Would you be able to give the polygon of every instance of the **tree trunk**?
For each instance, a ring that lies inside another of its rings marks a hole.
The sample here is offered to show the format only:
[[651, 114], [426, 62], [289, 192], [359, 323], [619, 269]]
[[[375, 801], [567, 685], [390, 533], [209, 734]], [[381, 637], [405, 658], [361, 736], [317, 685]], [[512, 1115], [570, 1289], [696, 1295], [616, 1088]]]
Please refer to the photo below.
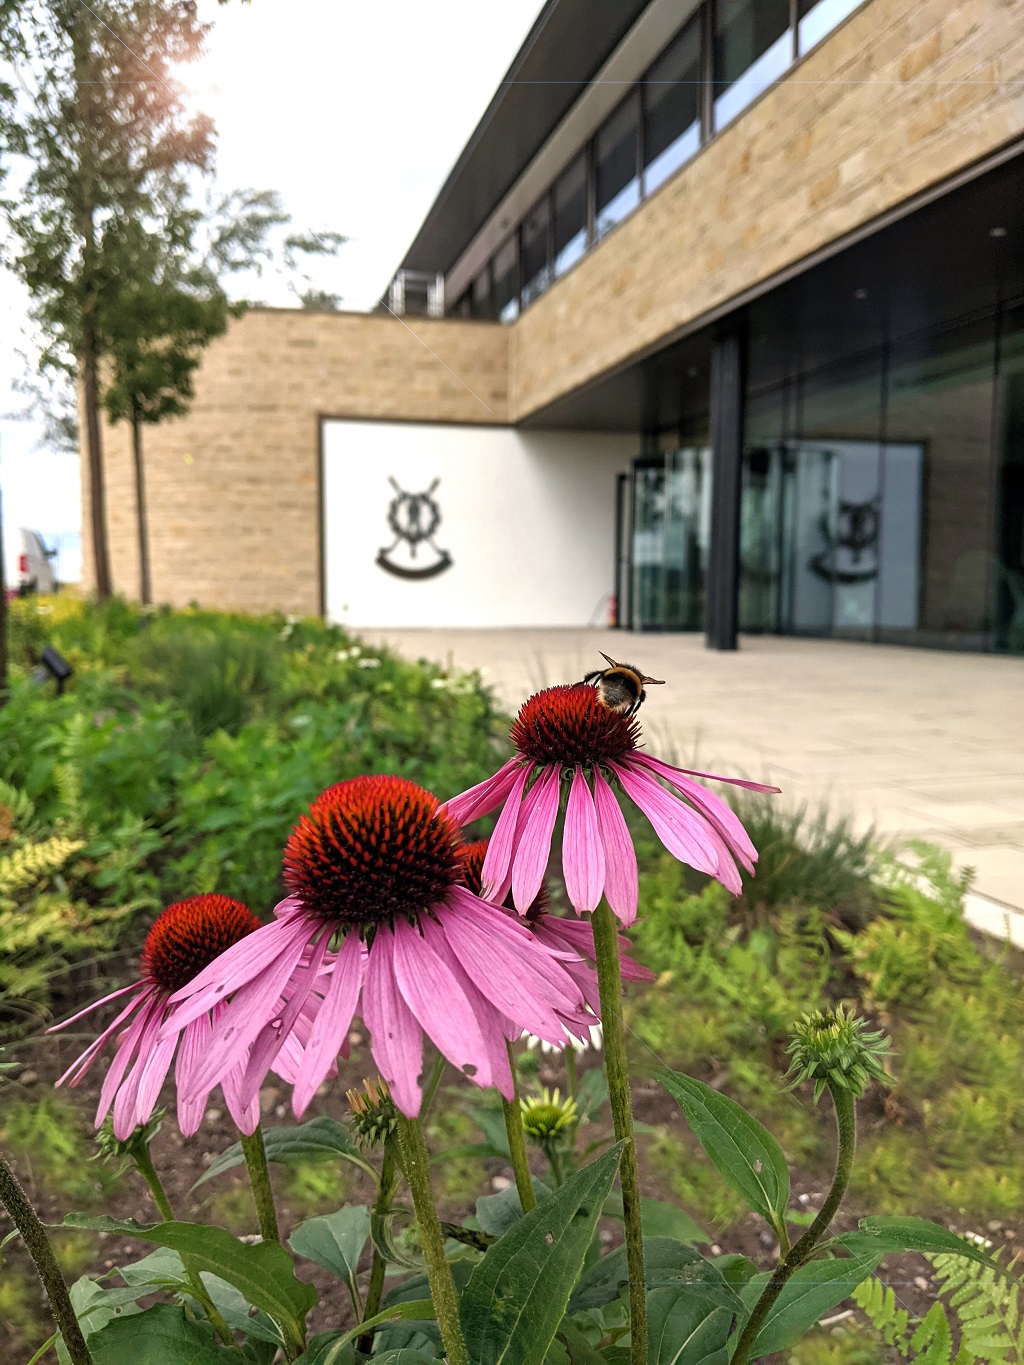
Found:
[[83, 331], [81, 365], [85, 411], [85, 432], [90, 484], [90, 507], [96, 589], [98, 600], [103, 601], [110, 597], [112, 589], [108, 546], [106, 530], [105, 483], [99, 414], [99, 392], [95, 335], [87, 325]]
[[132, 431], [137, 513], [138, 547], [140, 571], [140, 601], [144, 606], [152, 603], [152, 594], [150, 570], [149, 545], [142, 438], [142, 423], [136, 410], [132, 416]]

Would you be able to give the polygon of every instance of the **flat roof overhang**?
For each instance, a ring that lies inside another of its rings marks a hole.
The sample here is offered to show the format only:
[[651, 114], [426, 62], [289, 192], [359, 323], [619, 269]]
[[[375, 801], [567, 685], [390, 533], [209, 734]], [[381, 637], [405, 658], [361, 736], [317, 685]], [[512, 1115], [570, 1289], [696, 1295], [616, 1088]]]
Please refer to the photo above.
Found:
[[402, 269], [446, 273], [465, 250], [483, 222], [491, 214], [594, 76], [649, 4], [651, 0], [548, 0], [448, 177], [402, 261]]
[[[887, 341], [991, 312], [998, 305], [1024, 302], [1024, 144], [1018, 142], [915, 203], [862, 229], [723, 305], [648, 351], [533, 413], [519, 424], [523, 427], [637, 431], [695, 430], [708, 409], [710, 351], [715, 335], [738, 324], [749, 327], [750, 353], [756, 387], [769, 387], [798, 371], [809, 372], [854, 356], [871, 353]], [[799, 357], [783, 343], [787, 337], [800, 341]]]

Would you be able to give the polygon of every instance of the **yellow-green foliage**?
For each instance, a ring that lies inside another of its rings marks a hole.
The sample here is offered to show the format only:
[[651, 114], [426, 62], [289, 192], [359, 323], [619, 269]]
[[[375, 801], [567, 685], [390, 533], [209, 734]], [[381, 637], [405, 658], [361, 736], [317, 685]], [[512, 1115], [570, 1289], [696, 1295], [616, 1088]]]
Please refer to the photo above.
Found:
[[84, 847], [84, 841], [54, 836], [37, 842], [28, 842], [0, 859], [0, 909], [13, 909], [16, 905], [15, 895], [45, 880], [49, 880], [64, 867], [72, 855]]
[[46, 1095], [36, 1101], [17, 1101], [6, 1104], [0, 1124], [0, 1146], [18, 1160], [31, 1193], [34, 1187], [42, 1187], [53, 1196], [58, 1196], [72, 1208], [81, 1210], [92, 1208], [102, 1201], [119, 1179], [117, 1173], [102, 1163], [89, 1160], [94, 1151], [83, 1115], [60, 1093]]
[[[1016, 1365], [1024, 1364], [1024, 1314], [1021, 1309], [1024, 1290], [1016, 1258], [1006, 1266], [996, 1269], [953, 1255], [931, 1255], [929, 1259], [942, 1286], [941, 1293], [946, 1297], [958, 1320], [965, 1359]], [[993, 1257], [998, 1263], [1003, 1259], [1000, 1251]]]
[[873, 1276], [857, 1287], [852, 1296], [887, 1346], [895, 1349], [901, 1357], [911, 1360], [917, 1365], [970, 1365], [974, 1357], [961, 1348], [954, 1359], [952, 1334], [948, 1318], [941, 1303], [935, 1301], [922, 1319], [915, 1319], [899, 1301], [893, 1288]]

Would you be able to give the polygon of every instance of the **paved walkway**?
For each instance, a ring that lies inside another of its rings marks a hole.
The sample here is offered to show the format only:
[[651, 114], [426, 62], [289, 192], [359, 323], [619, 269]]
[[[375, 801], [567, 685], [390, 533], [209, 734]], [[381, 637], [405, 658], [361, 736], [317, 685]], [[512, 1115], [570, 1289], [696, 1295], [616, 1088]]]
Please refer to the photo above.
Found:
[[[364, 632], [371, 639], [386, 640], [406, 656], [453, 662], [460, 669], [480, 668], [506, 708], [514, 710], [531, 690], [550, 683], [575, 680], [601, 663], [599, 649], [639, 664], [649, 675], [666, 678], [666, 686], [651, 689], [641, 717], [657, 751], [694, 766], [741, 774], [779, 784], [787, 801], [825, 802], [886, 834], [926, 838], [950, 847], [959, 863], [977, 870], [971, 918], [1005, 934], [1005, 906], [1024, 909], [1024, 659], [775, 637], [745, 637], [737, 653], [709, 652], [698, 635], [638, 635], [600, 630], [450, 630]], [[1024, 945], [1024, 917], [1009, 927]]]

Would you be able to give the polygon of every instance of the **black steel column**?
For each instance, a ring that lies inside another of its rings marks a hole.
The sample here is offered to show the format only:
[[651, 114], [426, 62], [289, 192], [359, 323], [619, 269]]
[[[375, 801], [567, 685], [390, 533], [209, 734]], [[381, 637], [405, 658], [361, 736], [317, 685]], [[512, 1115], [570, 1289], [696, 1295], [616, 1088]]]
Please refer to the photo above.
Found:
[[712, 493], [711, 524], [706, 601], [706, 643], [708, 648], [723, 650], [737, 649], [738, 610], [740, 501], [743, 444], [745, 333], [734, 331], [714, 341], [711, 360], [710, 403], [710, 425], [712, 452]]

